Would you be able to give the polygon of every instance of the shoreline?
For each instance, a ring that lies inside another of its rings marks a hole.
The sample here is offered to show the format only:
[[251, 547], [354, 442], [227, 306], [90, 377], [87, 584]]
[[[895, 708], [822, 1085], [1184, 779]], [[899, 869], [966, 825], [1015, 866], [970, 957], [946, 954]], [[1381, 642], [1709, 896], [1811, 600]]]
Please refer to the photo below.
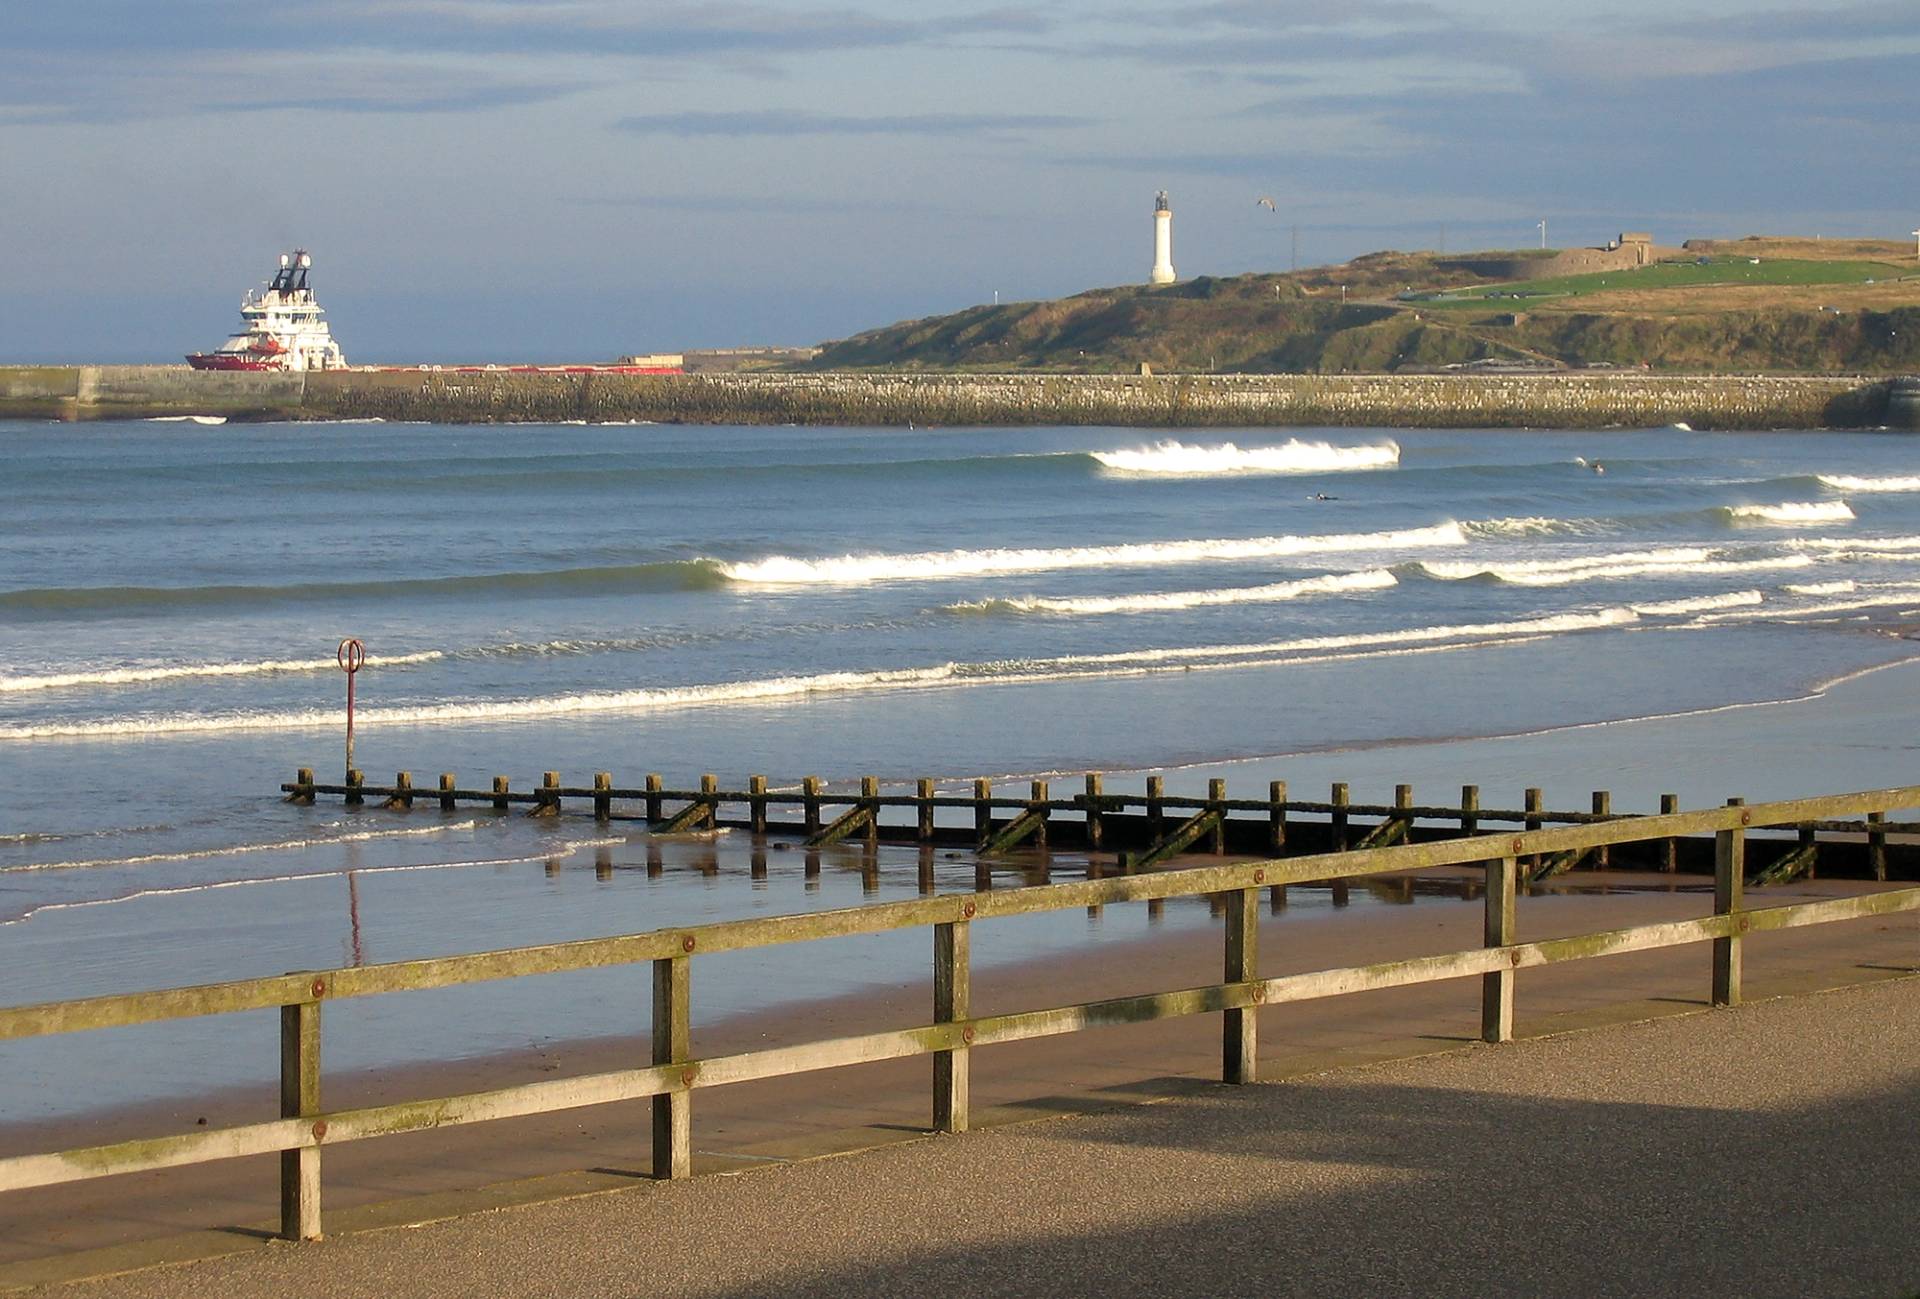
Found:
[[1579, 429], [1688, 427], [1704, 430], [1920, 428], [1920, 380], [1870, 375], [1752, 375], [1574, 371], [1533, 374], [1184, 374], [1128, 376], [1027, 373], [853, 372], [648, 375], [419, 369], [292, 372], [216, 372], [176, 366], [0, 366], [0, 418], [83, 420], [221, 416], [237, 421], [354, 419], [436, 423], [643, 423], [889, 427], [1087, 426], [1195, 428], [1309, 427]]

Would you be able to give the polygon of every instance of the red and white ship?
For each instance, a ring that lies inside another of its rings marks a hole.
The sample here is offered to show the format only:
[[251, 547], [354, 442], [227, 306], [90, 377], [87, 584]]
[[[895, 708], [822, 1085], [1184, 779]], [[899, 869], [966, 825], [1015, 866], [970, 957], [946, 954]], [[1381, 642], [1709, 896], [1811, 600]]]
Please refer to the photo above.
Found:
[[193, 368], [203, 370], [301, 371], [345, 368], [345, 360], [309, 287], [310, 254], [302, 249], [281, 256], [279, 270], [263, 292], [249, 290], [240, 308], [244, 327], [214, 351], [187, 355], [186, 359]]

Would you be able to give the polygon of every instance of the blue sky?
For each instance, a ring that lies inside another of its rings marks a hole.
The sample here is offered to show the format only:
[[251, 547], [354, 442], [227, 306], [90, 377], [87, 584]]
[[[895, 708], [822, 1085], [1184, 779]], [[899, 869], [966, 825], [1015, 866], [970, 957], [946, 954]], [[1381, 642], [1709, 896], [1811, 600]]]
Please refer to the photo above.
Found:
[[296, 242], [313, 249], [320, 293], [351, 361], [602, 359], [633, 350], [818, 340], [993, 299], [1040, 298], [1145, 278], [1154, 190], [1172, 191], [1180, 275], [1286, 269], [1294, 225], [1303, 265], [1387, 247], [1518, 247], [1544, 216], [1557, 245], [1646, 228], [1664, 240], [1759, 233], [1904, 236], [1919, 224], [1920, 5], [1874, 1], [1776, 9], [1708, 0], [1522, 6], [1485, 0], [1213, 1], [1032, 7], [764, 0], [694, 5], [604, 0], [316, 0], [297, 6], [223, 0], [14, 0], [0, 30], [0, 361], [171, 359], [225, 335], [240, 293]]

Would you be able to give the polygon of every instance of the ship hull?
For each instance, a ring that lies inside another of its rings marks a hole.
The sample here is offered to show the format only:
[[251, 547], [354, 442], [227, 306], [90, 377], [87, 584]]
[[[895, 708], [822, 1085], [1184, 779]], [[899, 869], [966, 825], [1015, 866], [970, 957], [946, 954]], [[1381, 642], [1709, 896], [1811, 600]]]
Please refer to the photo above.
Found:
[[272, 371], [286, 369], [284, 362], [275, 359], [223, 353], [189, 354], [185, 358], [190, 366], [197, 370], [236, 371]]

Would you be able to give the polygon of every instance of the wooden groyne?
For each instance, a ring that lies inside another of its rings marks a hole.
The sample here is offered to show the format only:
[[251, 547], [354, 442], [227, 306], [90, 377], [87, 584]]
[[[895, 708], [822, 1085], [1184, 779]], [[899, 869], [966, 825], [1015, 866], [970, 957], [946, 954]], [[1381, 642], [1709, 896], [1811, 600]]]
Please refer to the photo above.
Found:
[[[1108, 789], [1104, 773], [1086, 773], [1074, 793], [1056, 797], [1050, 780], [1032, 780], [1023, 794], [996, 793], [991, 779], [974, 778], [967, 793], [942, 793], [931, 777], [885, 792], [876, 777], [862, 777], [856, 789], [831, 789], [815, 776], [783, 789], [754, 774], [744, 790], [721, 790], [716, 775], [703, 775], [695, 788], [668, 787], [659, 773], [647, 773], [639, 787], [617, 786], [610, 772], [595, 773], [591, 786], [565, 785], [559, 772], [546, 772], [537, 786], [515, 790], [507, 776], [494, 776], [486, 788], [461, 787], [456, 773], [441, 773], [434, 788], [421, 788], [405, 770], [389, 785], [370, 785], [358, 770], [338, 784], [317, 782], [310, 768], [279, 787], [289, 802], [310, 804], [323, 796], [400, 811], [477, 805], [503, 814], [519, 807], [532, 816], [589, 815], [601, 822], [639, 822], [657, 836], [727, 829], [790, 839], [813, 851], [847, 841], [965, 847], [977, 854], [976, 885], [990, 889], [995, 860], [1025, 853], [1050, 871], [1053, 852], [1112, 855], [1112, 868], [1127, 873], [1151, 870], [1191, 853], [1279, 856], [1353, 851], [1471, 837], [1492, 826], [1600, 825], [1642, 819], [1644, 815], [1615, 810], [1610, 790], [1593, 791], [1589, 811], [1549, 811], [1540, 788], [1527, 788], [1517, 808], [1484, 807], [1478, 785], [1462, 785], [1457, 804], [1419, 804], [1410, 784], [1397, 784], [1390, 804], [1355, 803], [1348, 782], [1333, 782], [1324, 801], [1292, 798], [1287, 781], [1269, 781], [1264, 798], [1229, 797], [1226, 780], [1211, 779], [1205, 797], [1167, 794], [1163, 775], [1146, 776], [1140, 793]], [[1791, 838], [1755, 841], [1752, 882], [1770, 884], [1823, 872], [1841, 877], [1920, 880], [1920, 851], [1888, 836], [1920, 836], [1920, 823], [1889, 823], [1877, 812], [1861, 822], [1810, 821], [1792, 826]], [[1711, 867], [1710, 843], [1666, 838], [1637, 844], [1622, 858], [1604, 846], [1527, 860], [1522, 878], [1535, 883], [1577, 868], [1635, 867], [1670, 872]], [[1661, 816], [1679, 809], [1676, 794], [1659, 799]], [[1089, 873], [1105, 871], [1106, 862], [1088, 861]]]
[[[971, 1126], [970, 1068], [973, 1052], [1006, 1043], [1203, 1014], [1220, 1016], [1221, 1081], [1238, 1085], [1258, 1080], [1261, 1008], [1352, 993], [1473, 979], [1481, 1039], [1501, 1044], [1515, 1037], [1515, 994], [1522, 969], [1709, 943], [1708, 992], [1715, 1008], [1740, 1003], [1746, 941], [1771, 931], [1920, 912], [1920, 886], [1752, 909], [1745, 898], [1751, 832], [1861, 820], [1920, 805], [1920, 786], [1751, 806], [1735, 806], [1286, 858], [1260, 859], [995, 891], [937, 894], [843, 909], [727, 921], [620, 936], [0, 1008], [0, 1041], [260, 1010], [277, 1010], [281, 1100], [278, 1118], [107, 1144], [0, 1158], [0, 1193], [250, 1155], [278, 1155], [282, 1236], [298, 1240], [322, 1236], [322, 1155], [344, 1143], [623, 1101], [649, 1099], [652, 1113], [650, 1157], [654, 1177], [677, 1180], [693, 1171], [693, 1097], [702, 1089], [888, 1060], [926, 1058], [931, 1062], [930, 1128], [953, 1134]], [[648, 1064], [460, 1094], [328, 1109], [322, 1091], [322, 1010], [328, 1002], [546, 974], [643, 966], [652, 974]], [[911, 1027], [703, 1056], [694, 1041], [691, 990], [695, 969], [716, 954], [902, 930], [924, 930], [930, 938], [930, 1018]], [[971, 996], [973, 928], [1020, 916], [1185, 897], [1218, 898], [1224, 924], [1193, 935], [1219, 954], [1218, 982], [996, 1014], [976, 1014]], [[1265, 978], [1260, 973], [1259, 891], [1330, 879], [1353, 880], [1436, 868], [1475, 869], [1484, 880], [1484, 943], [1461, 950]], [[1521, 942], [1516, 907], [1522, 862], [1602, 851], [1622, 857], [1643, 846], [1706, 836], [1714, 846], [1713, 907], [1708, 916]], [[1108, 1038], [1111, 1049], [1126, 1050], [1133, 1038]]]
[[1626, 371], [1533, 374], [1251, 375], [1114, 375], [861, 373], [655, 375], [427, 369], [236, 375], [161, 366], [103, 367], [0, 367], [0, 418], [102, 419], [203, 413], [237, 419], [374, 419], [433, 422], [621, 422], [901, 426], [1048, 425], [1175, 427], [1335, 426], [1596, 428], [1683, 425], [1704, 429], [1920, 428], [1920, 384], [1874, 376], [1679, 375]]

